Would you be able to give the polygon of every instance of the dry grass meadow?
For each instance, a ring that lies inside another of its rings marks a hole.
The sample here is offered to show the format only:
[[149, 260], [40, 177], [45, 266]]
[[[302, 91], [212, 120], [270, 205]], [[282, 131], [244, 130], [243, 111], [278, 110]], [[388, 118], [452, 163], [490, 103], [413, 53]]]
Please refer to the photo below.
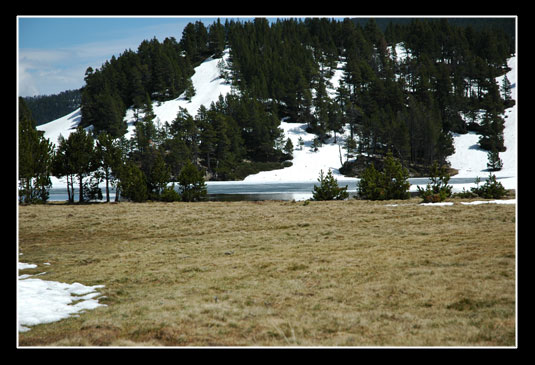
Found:
[[373, 202], [369, 201], [293, 202], [269, 201], [261, 202], [131, 203], [79, 205], [51, 204], [19, 207], [19, 250], [24, 254], [22, 262], [52, 265], [23, 271], [29, 274], [46, 271], [41, 279], [88, 285], [103, 284], [101, 303], [108, 305], [58, 322], [33, 326], [30, 331], [19, 334], [19, 346], [423, 346], [516, 346], [516, 212], [515, 205], [460, 205], [457, 198], [453, 206], [431, 207], [418, 205], [418, 198], [407, 201]]

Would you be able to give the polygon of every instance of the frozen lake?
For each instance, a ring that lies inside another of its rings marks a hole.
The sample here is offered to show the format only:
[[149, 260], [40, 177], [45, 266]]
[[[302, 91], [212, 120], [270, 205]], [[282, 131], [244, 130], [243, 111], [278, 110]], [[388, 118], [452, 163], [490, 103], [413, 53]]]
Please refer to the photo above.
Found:
[[[318, 181], [294, 182], [262, 182], [252, 183], [240, 181], [232, 181], [218, 182], [215, 181], [211, 182], [207, 182], [208, 199], [215, 201], [230, 201], [247, 200], [251, 201], [262, 200], [305, 200], [312, 197], [312, 193], [314, 185], [319, 185]], [[50, 191], [49, 201], [67, 201], [67, 192], [66, 188], [52, 188]], [[474, 178], [462, 177], [458, 178], [452, 177], [448, 184], [453, 186], [455, 192], [463, 189], [460, 188], [456, 189], [456, 186], [470, 184], [474, 184]], [[352, 195], [356, 194], [357, 179], [338, 179], [338, 185], [343, 186], [348, 185], [348, 192]], [[411, 187], [411, 191], [416, 191], [416, 185], [424, 186], [431, 181], [427, 178], [410, 178]], [[115, 189], [110, 188], [110, 199], [113, 201], [115, 197]], [[75, 201], [78, 201], [78, 189], [75, 188]], [[486, 177], [481, 177], [481, 183], [485, 183]], [[105, 189], [102, 189], [104, 198], [105, 198]], [[496, 178], [499, 180], [503, 178]]]

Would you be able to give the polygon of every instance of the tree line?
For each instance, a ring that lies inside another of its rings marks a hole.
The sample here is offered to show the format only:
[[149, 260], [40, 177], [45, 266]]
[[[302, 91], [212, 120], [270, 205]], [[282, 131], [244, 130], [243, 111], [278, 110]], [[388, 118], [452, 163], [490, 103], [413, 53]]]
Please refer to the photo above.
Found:
[[41, 95], [29, 97], [24, 97], [27, 106], [35, 120], [37, 126], [44, 124], [66, 115], [80, 107], [81, 101], [81, 93], [79, 89], [69, 90], [52, 95]]
[[23, 99], [19, 97], [19, 198], [22, 203], [46, 202], [51, 184], [50, 176], [66, 179], [68, 200], [72, 204], [75, 200], [75, 187], [78, 188], [79, 202], [104, 199], [100, 186], [105, 183], [106, 201], [110, 202], [110, 187], [115, 187], [117, 200], [121, 197], [134, 201], [156, 200], [171, 201], [177, 200], [188, 201], [201, 200], [206, 194], [205, 178], [224, 180], [242, 179], [246, 176], [270, 168], [282, 168], [281, 162], [292, 158], [281, 143], [275, 148], [273, 140], [281, 137], [278, 121], [271, 113], [266, 113], [262, 104], [255, 99], [234, 95], [227, 95], [212, 103], [209, 108], [201, 106], [196, 116], [192, 117], [186, 109], [180, 108], [173, 122], [159, 123], [152, 109], [152, 102], [146, 102], [135, 115], [135, 128], [130, 140], [124, 135], [117, 139], [107, 132], [80, 126], [66, 138], [60, 135], [56, 145], [44, 138], [43, 133], [35, 130], [35, 122]]
[[[143, 41], [136, 51], [128, 50], [104, 63], [100, 69], [88, 68], [81, 94], [81, 130], [92, 128], [91, 136], [97, 146], [99, 135], [106, 135], [121, 151], [122, 178], [143, 180], [146, 191], [141, 197], [159, 199], [170, 181], [176, 181], [184, 167], [191, 165], [208, 179], [223, 180], [239, 179], [261, 170], [280, 168], [291, 158], [291, 148], [285, 150], [279, 123], [283, 116], [290, 122], [307, 123], [309, 132], [317, 133], [319, 145], [348, 124], [351, 132], [344, 147], [349, 155], [386, 157], [389, 150], [405, 165], [421, 165], [429, 167], [437, 160], [442, 166], [453, 151], [452, 134], [476, 130], [481, 134], [480, 146], [496, 154], [505, 150], [503, 143], [503, 110], [515, 102], [510, 100], [511, 85], [505, 76], [503, 85], [497, 85], [495, 79], [508, 71], [506, 62], [514, 50], [514, 40], [499, 29], [476, 29], [451, 25], [446, 19], [434, 20], [416, 19], [407, 24], [390, 23], [383, 32], [372, 18], [363, 27], [350, 19], [340, 21], [325, 18], [289, 19], [269, 23], [264, 17], [250, 21], [216, 21], [207, 27], [200, 21], [186, 25], [178, 42], [173, 36], [161, 42], [155, 39]], [[152, 103], [194, 94], [191, 82], [194, 67], [208, 57], [220, 57], [225, 47], [230, 49], [229, 61], [220, 63], [221, 76], [232, 86], [232, 92], [211, 105], [201, 107], [194, 118], [185, 110], [179, 110], [174, 121], [160, 125], [152, 110]], [[127, 108], [133, 108], [135, 117], [135, 135], [129, 141], [125, 137], [127, 127], [124, 118]], [[344, 73], [339, 86], [335, 91], [329, 81], [337, 67]], [[400, 43], [409, 56], [398, 59], [395, 48]], [[58, 141], [56, 156], [67, 146], [68, 138]], [[125, 197], [130, 193], [125, 182], [121, 194]], [[111, 173], [121, 182], [120, 173], [117, 169]], [[91, 192], [91, 186], [81, 187], [81, 191]]]

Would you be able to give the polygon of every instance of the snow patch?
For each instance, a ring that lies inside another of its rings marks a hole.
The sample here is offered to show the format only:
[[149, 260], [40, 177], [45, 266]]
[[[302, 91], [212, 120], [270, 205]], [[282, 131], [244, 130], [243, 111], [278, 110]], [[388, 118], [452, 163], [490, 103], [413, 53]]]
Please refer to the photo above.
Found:
[[[17, 303], [19, 332], [25, 332], [30, 330], [29, 326], [33, 326], [38, 324], [54, 322], [82, 313], [86, 310], [90, 310], [107, 305], [99, 303], [97, 297], [102, 295], [95, 290], [104, 287], [103, 285], [86, 286], [77, 282], [70, 284], [53, 281], [48, 281], [36, 278], [32, 278], [32, 275], [25, 274], [19, 276], [17, 285], [18, 289]], [[18, 262], [18, 266], [19, 270], [38, 267], [37, 265]]]

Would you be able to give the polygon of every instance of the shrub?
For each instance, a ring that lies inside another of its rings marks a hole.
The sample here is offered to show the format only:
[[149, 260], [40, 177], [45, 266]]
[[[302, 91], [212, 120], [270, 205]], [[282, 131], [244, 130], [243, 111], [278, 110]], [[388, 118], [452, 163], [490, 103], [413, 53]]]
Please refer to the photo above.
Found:
[[339, 187], [337, 181], [333, 176], [330, 169], [325, 177], [322, 169], [320, 172], [320, 177], [318, 178], [319, 186], [315, 185], [313, 189], [313, 200], [342, 200], [347, 199], [349, 195], [346, 190], [347, 190], [347, 185], [344, 187]]
[[447, 198], [451, 196], [452, 186], [448, 184], [450, 177], [447, 173], [445, 167], [438, 168], [436, 160], [431, 169], [430, 176], [431, 184], [427, 184], [427, 185], [425, 190], [419, 187], [417, 187], [419, 195], [425, 203], [434, 203], [443, 201]]
[[207, 190], [202, 171], [200, 171], [188, 160], [182, 169], [179, 174], [178, 179], [180, 185], [181, 193], [182, 200], [187, 202], [196, 201], [202, 200], [207, 194]]
[[148, 195], [145, 176], [142, 170], [137, 167], [133, 162], [129, 162], [121, 169], [119, 186], [121, 193], [123, 197], [135, 202], [142, 202], [147, 200]]
[[456, 197], [461, 198], [473, 198], [477, 197], [477, 194], [472, 191], [467, 191], [463, 186], [463, 190], [460, 192], [452, 194]]
[[376, 200], [403, 199], [410, 199], [408, 176], [409, 178], [408, 170], [404, 168], [399, 162], [394, 159], [391, 152], [388, 152], [384, 162], [384, 167], [382, 173], [376, 170], [373, 163], [364, 171], [357, 186], [358, 195], [363, 199]]
[[[482, 187], [477, 186], [476, 188], [471, 188], [471, 191], [483, 198], [499, 199], [503, 197], [507, 194], [507, 190], [503, 186], [501, 183], [496, 180], [496, 176], [490, 173], [488, 179]], [[476, 184], [479, 184], [479, 178], [476, 178]]]
[[160, 200], [163, 201], [167, 202], [180, 201], [181, 197], [179, 193], [175, 190], [175, 185], [173, 182], [172, 185], [164, 188], [160, 195]]

